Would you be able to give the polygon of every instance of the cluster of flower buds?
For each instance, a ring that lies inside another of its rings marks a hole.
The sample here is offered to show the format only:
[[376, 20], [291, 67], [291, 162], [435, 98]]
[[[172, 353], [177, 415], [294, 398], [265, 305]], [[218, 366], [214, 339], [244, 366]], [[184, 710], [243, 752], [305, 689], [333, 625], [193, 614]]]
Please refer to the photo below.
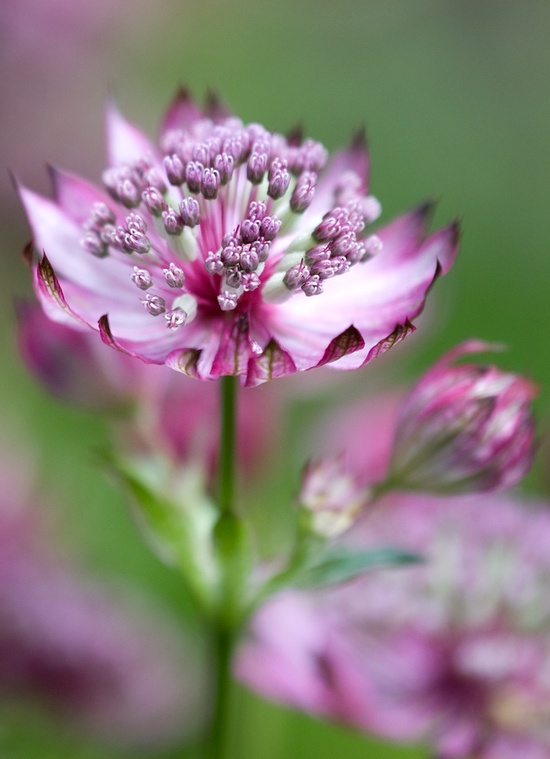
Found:
[[251, 201], [246, 216], [233, 233], [223, 237], [220, 250], [209, 253], [205, 261], [205, 268], [209, 273], [223, 275], [223, 288], [218, 300], [221, 310], [231, 310], [235, 307], [238, 296], [243, 292], [251, 292], [261, 285], [260, 274], [269, 255], [270, 244], [275, 238], [281, 226], [281, 221], [275, 216], [268, 215], [266, 203], [259, 201]]
[[335, 208], [325, 214], [322, 221], [313, 231], [313, 238], [317, 244], [307, 250], [303, 259], [286, 272], [283, 282], [291, 290], [300, 287], [307, 296], [320, 294], [323, 290], [323, 281], [348, 271], [355, 263], [367, 261], [383, 247], [379, 236], [358, 237], [367, 224], [378, 218], [381, 209], [377, 200], [372, 195], [360, 200], [349, 200], [345, 206]]
[[113, 199], [129, 209], [137, 208], [142, 201], [142, 194], [148, 189], [154, 189], [161, 193], [166, 192], [166, 184], [158, 169], [153, 164], [151, 160], [144, 156], [134, 162], [117, 167], [107, 169], [103, 174], [103, 182], [107, 190]]

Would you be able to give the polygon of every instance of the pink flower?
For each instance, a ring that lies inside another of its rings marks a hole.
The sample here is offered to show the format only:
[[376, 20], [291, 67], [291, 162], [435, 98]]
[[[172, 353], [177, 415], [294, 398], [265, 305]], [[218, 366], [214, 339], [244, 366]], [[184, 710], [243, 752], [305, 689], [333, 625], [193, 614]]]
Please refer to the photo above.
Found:
[[536, 387], [523, 377], [502, 371], [495, 367], [476, 364], [452, 365], [454, 360], [467, 353], [491, 350], [491, 345], [470, 340], [450, 352], [433, 367], [412, 390], [402, 405], [396, 427], [389, 478], [399, 487], [437, 492], [460, 492], [502, 489], [516, 484], [530, 468], [534, 453], [534, 426], [531, 404], [537, 392]]
[[155, 387], [160, 393], [168, 373], [160, 367], [141, 365], [131, 358], [121, 353], [110, 350], [88, 329], [81, 329], [48, 319], [39, 305], [33, 302], [18, 302], [17, 307], [18, 344], [21, 355], [28, 369], [49, 393], [60, 400], [90, 409], [106, 411], [129, 406], [145, 393], [147, 387]]
[[202, 379], [239, 374], [246, 386], [329, 363], [343, 369], [359, 368], [414, 330], [411, 320], [421, 312], [427, 292], [436, 277], [451, 267], [457, 248], [457, 228], [454, 223], [426, 238], [427, 206], [412, 212], [372, 234], [366, 229], [380, 214], [379, 202], [367, 193], [369, 164], [362, 138], [356, 138], [350, 148], [337, 154], [325, 169], [326, 151], [318, 142], [271, 133], [256, 123], [245, 126], [213, 98], [202, 112], [184, 91], [171, 104], [163, 121], [159, 148], [110, 106], [108, 113], [109, 168], [103, 173], [103, 189], [60, 171], [53, 171], [54, 202], [23, 188], [20, 193], [31, 224], [39, 257], [33, 264], [36, 289], [48, 315], [57, 320], [79, 322], [99, 331], [106, 343], [146, 362], [161, 364]]
[[395, 568], [372, 572], [346, 586], [312, 593], [296, 592], [279, 595], [258, 612], [238, 661], [238, 672], [243, 681], [261, 693], [297, 707], [399, 741], [426, 741], [440, 759], [511, 759], [518, 756], [541, 759], [550, 752], [550, 624], [549, 561], [550, 517], [547, 504], [524, 504], [502, 496], [462, 496], [451, 499], [401, 494], [386, 497], [361, 525], [348, 532], [350, 542], [365, 549], [391, 544], [426, 555], [427, 563], [409, 569]]
[[[104, 345], [93, 332], [49, 320], [37, 303], [18, 303], [19, 347], [26, 365], [42, 385], [55, 397], [93, 410], [106, 411], [124, 409], [126, 413], [107, 417], [117, 432], [119, 443], [130, 454], [161, 455], [178, 468], [187, 463], [198, 463], [209, 474], [216, 472], [219, 435], [217, 423], [219, 398], [218, 390], [213, 383], [198, 383], [174, 373], [163, 366], [145, 364]], [[238, 404], [237, 429], [238, 459], [246, 476], [258, 476], [277, 443], [281, 420], [279, 396], [271, 384], [246, 393]]]

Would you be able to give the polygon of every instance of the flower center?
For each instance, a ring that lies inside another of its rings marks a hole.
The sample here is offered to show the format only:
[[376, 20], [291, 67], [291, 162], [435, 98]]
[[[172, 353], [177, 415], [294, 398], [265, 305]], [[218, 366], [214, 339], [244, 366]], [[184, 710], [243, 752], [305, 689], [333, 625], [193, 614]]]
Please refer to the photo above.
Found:
[[361, 235], [366, 224], [376, 219], [381, 209], [374, 197], [363, 197], [361, 179], [353, 172], [347, 172], [334, 194], [335, 206], [321, 217], [320, 213], [304, 231], [302, 220], [314, 197], [320, 172], [326, 163], [326, 152], [322, 145], [309, 139], [300, 144], [294, 136], [287, 139], [256, 124], [244, 126], [236, 119], [230, 117], [217, 124], [209, 119], [198, 120], [186, 131], [176, 130], [166, 133], [161, 143], [162, 159], [147, 155], [132, 163], [108, 169], [102, 179], [110, 196], [126, 213], [123, 223], [117, 222], [117, 213], [105, 203], [96, 203], [86, 224], [82, 246], [96, 257], [124, 254], [132, 265], [129, 275], [138, 290], [148, 293], [140, 300], [149, 314], [156, 317], [164, 315], [168, 328], [177, 329], [190, 321], [201, 306], [232, 312], [243, 296], [261, 288], [264, 299], [279, 300], [301, 290], [308, 297], [322, 292], [324, 280], [348, 271], [350, 267], [371, 257], [381, 247], [378, 237]]

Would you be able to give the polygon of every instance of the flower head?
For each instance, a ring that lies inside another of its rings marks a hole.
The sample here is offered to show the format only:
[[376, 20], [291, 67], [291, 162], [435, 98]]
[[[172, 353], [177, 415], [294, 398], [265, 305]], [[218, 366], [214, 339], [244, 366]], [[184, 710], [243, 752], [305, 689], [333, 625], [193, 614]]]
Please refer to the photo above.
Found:
[[407, 488], [444, 492], [482, 491], [509, 487], [519, 481], [531, 466], [534, 449], [534, 428], [531, 403], [537, 392], [535, 386], [523, 377], [501, 371], [495, 367], [476, 364], [452, 365], [453, 360], [467, 353], [490, 350], [487, 344], [471, 341], [459, 346], [445, 356], [422, 378], [404, 401], [396, 428], [389, 479]]
[[317, 141], [273, 133], [258, 124], [244, 125], [213, 98], [202, 112], [183, 90], [167, 110], [158, 148], [111, 106], [108, 112], [109, 168], [103, 173], [103, 189], [63, 172], [53, 171], [55, 201], [50, 201], [22, 187], [21, 192], [39, 256], [34, 265], [36, 290], [51, 318], [82, 323], [99, 331], [107, 344], [149, 363], [162, 363], [200, 379], [239, 374], [247, 386], [332, 362], [343, 370], [362, 366], [414, 330], [411, 320], [420, 312], [433, 279], [450, 268], [457, 248], [456, 224], [425, 237], [427, 206], [412, 212], [372, 234], [368, 227], [380, 214], [379, 202], [367, 193], [369, 163], [362, 137], [327, 163], [327, 152]]

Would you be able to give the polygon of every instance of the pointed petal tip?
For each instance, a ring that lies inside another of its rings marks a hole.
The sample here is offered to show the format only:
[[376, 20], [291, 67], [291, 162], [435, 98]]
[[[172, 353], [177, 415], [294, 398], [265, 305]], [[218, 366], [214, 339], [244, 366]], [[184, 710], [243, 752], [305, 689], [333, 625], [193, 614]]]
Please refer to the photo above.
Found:
[[177, 88], [176, 93], [173, 99], [177, 101], [185, 101], [193, 99], [191, 93], [190, 87], [186, 84], [180, 83]]
[[181, 106], [188, 105], [197, 106], [192, 95], [190, 87], [186, 84], [180, 83], [177, 88], [166, 109], [166, 113]]
[[214, 121], [222, 120], [231, 116], [232, 114], [231, 110], [216, 90], [208, 89], [205, 98], [205, 114]]
[[366, 125], [363, 124], [353, 133], [350, 147], [353, 150], [359, 150], [363, 152], [368, 152], [368, 142], [366, 129]]
[[108, 313], [104, 313], [98, 321], [98, 329], [102, 340], [104, 344], [122, 353], [129, 355], [136, 355], [130, 353], [121, 347], [113, 335], [111, 330]]
[[451, 236], [451, 240], [453, 245], [458, 245], [461, 239], [462, 235], [461, 220], [457, 218], [457, 219], [453, 220], [449, 226], [449, 231]]
[[298, 147], [303, 141], [304, 132], [305, 132], [304, 126], [302, 123], [298, 123], [286, 133], [286, 138], [290, 146], [294, 147]]
[[17, 190], [19, 185], [20, 184], [14, 171], [11, 167], [7, 167], [7, 171], [10, 178], [10, 180], [15, 189]]
[[48, 162], [47, 161], [46, 166], [47, 172], [49, 176], [51, 186], [54, 198], [57, 202], [59, 200], [59, 196], [60, 184], [62, 180], [62, 176], [66, 173], [61, 169]]
[[33, 239], [31, 239], [24, 247], [21, 254], [25, 262], [28, 266], [32, 268], [34, 261], [34, 256], [35, 248]]
[[120, 108], [118, 104], [118, 98], [113, 85], [111, 84], [108, 88], [107, 93], [105, 99], [105, 104], [104, 108], [105, 112], [105, 117], [107, 120], [111, 116], [115, 114], [120, 114], [121, 112]]
[[437, 205], [437, 200], [433, 198], [428, 198], [420, 204], [413, 210], [413, 214], [420, 218], [423, 222], [427, 224], [432, 218], [435, 212]]

